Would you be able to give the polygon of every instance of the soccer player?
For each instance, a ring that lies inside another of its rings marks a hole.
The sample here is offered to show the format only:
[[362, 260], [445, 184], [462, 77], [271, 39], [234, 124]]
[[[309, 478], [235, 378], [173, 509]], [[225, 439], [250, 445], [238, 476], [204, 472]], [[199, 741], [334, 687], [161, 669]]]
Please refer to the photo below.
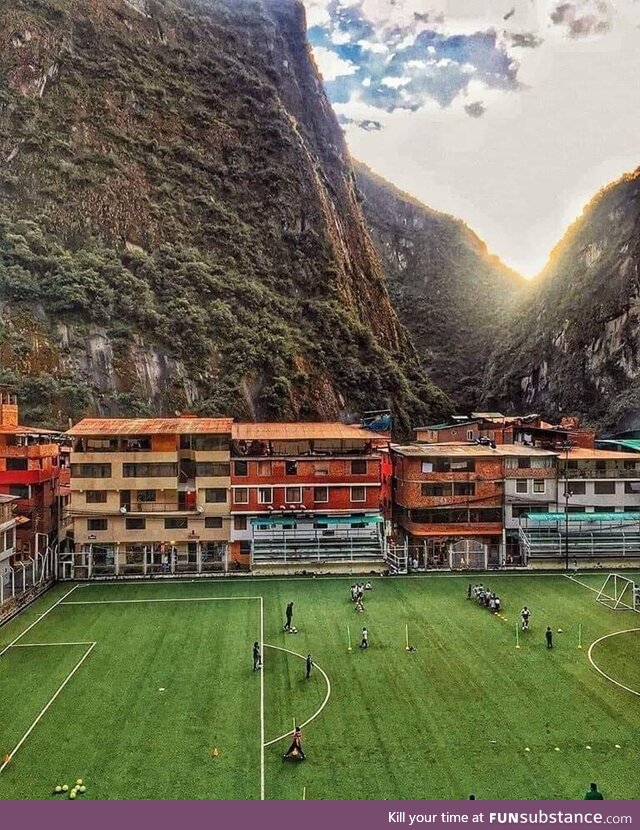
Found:
[[367, 649], [368, 647], [368, 631], [366, 627], [363, 627], [362, 632], [362, 634], [360, 646], [361, 649]]
[[545, 634], [547, 648], [550, 649], [553, 647], [553, 635], [551, 627], [547, 627]]
[[357, 589], [356, 584], [352, 585], [350, 590], [351, 596], [351, 601], [354, 602], [357, 600]]
[[260, 647], [258, 642], [256, 640], [253, 647], [253, 671], [259, 670], [261, 666], [261, 662]]
[[301, 741], [302, 733], [300, 727], [296, 725], [294, 729], [292, 742], [289, 748], [283, 757], [283, 760], [293, 757], [300, 757], [301, 760], [305, 760], [306, 757], [301, 745]]
[[522, 630], [529, 630], [530, 610], [525, 605], [521, 611]]
[[589, 792], [588, 790], [586, 794], [584, 800], [604, 800], [602, 793], [598, 790], [597, 783], [591, 782]]
[[358, 612], [364, 612], [365, 608], [363, 603], [362, 598], [358, 598], [358, 599], [356, 603], [355, 610]]
[[286, 608], [285, 614], [286, 618], [286, 622], [284, 628], [285, 631], [290, 631], [291, 627], [293, 612], [293, 608], [294, 602], [289, 602]]
[[472, 595], [472, 586], [470, 582], [468, 585], [467, 595], [467, 599], [470, 600]]
[[306, 679], [309, 679], [311, 675], [312, 669], [314, 664], [313, 663], [312, 657], [309, 653], [306, 658]]

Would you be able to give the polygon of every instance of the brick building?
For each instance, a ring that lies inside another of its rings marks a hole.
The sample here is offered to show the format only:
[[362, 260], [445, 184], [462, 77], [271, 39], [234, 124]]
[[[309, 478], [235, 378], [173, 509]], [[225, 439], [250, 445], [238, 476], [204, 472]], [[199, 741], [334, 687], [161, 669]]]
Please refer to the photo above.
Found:
[[295, 565], [328, 562], [369, 562], [382, 560], [385, 510], [390, 512], [391, 494], [391, 471], [387, 439], [374, 432], [340, 423], [300, 423], [236, 423], [233, 427], [231, 484], [232, 548], [234, 555], [248, 564], [259, 566], [274, 563]]

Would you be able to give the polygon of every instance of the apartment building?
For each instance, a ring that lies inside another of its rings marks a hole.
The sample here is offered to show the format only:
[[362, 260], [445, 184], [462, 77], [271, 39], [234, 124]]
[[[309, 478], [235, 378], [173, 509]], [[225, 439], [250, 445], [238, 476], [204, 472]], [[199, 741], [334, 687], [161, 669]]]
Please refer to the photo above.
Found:
[[64, 437], [56, 432], [20, 425], [18, 401], [15, 395], [4, 389], [0, 389], [0, 494], [16, 497], [15, 510], [21, 517], [16, 530], [16, 551], [25, 558], [32, 557], [56, 539], [60, 516], [58, 498], [58, 487], [60, 472], [60, 452]]
[[232, 419], [179, 417], [164, 419], [84, 419], [66, 433], [72, 439], [69, 517], [74, 551], [61, 559], [62, 576], [76, 576], [203, 572], [234, 568], [227, 551], [230, 538], [230, 452]]
[[11, 564], [15, 554], [16, 526], [16, 517], [14, 513], [14, 507], [17, 497], [0, 494], [0, 606], [4, 601], [6, 596], [11, 596]]
[[411, 559], [417, 559], [421, 567], [447, 567], [461, 564], [482, 567], [499, 562], [503, 532], [503, 474], [504, 456], [496, 449], [487, 444], [419, 444], [392, 448], [395, 482], [395, 517], [401, 540], [405, 540], [411, 549]]
[[233, 429], [231, 484], [232, 548], [234, 555], [253, 567], [275, 563], [295, 566], [307, 563], [372, 562], [381, 560], [384, 540], [384, 515], [391, 502], [390, 484], [391, 473], [387, 439], [372, 431], [339, 423], [235, 423]]

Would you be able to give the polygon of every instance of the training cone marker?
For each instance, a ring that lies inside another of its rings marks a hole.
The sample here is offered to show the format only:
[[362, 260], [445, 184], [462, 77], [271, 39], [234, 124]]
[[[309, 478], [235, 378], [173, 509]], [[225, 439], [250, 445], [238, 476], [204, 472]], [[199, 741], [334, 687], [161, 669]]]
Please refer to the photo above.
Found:
[[76, 792], [77, 791], [73, 790], [69, 793], [69, 799], [73, 800], [76, 799]]
[[67, 792], [69, 789], [68, 784], [67, 786], [66, 784], [62, 786], [62, 790], [63, 792]]
[[86, 792], [86, 786], [83, 785], [79, 787], [79, 792], [82, 793]]
[[525, 747], [525, 751], [524, 749], [525, 752], [530, 752], [530, 748], [529, 747]]
[[214, 748], [211, 754], [213, 758], [214, 757], [218, 757], [219, 755], [219, 750], [216, 748]]
[[58, 784], [55, 788], [55, 792], [58, 793], [62, 792], [62, 787], [59, 785]]
[[80, 787], [83, 783], [83, 781], [82, 779], [78, 779], [76, 782], [76, 786]]
[[555, 747], [555, 751], [559, 752], [560, 750], [560, 748], [559, 747]]
[[3, 764], [7, 764], [10, 763], [11, 759], [11, 755], [9, 754], [5, 754], [4, 756], [3, 754], [2, 760]]
[[592, 749], [591, 746], [587, 745], [586, 748], [587, 750], [591, 750]]
[[560, 627], [558, 630], [558, 633], [563, 633], [562, 629]]
[[615, 746], [616, 749], [621, 749], [621, 746], [617, 744]]

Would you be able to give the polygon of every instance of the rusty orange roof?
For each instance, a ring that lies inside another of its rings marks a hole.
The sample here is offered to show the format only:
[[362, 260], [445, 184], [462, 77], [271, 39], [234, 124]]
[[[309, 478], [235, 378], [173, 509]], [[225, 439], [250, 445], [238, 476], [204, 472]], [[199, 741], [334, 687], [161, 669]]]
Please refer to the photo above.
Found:
[[[576, 447], [569, 450], [569, 460], [632, 460], [640, 463], [640, 454], [632, 452], [619, 452], [611, 450], [593, 449]], [[558, 451], [558, 455], [561, 461], [566, 458], [566, 451]]]
[[286, 440], [297, 441], [314, 440], [356, 440], [369, 441], [374, 440], [383, 441], [387, 440], [385, 435], [364, 429], [356, 425], [348, 425], [338, 422], [292, 422], [288, 423], [270, 422], [262, 423], [237, 423], [233, 425], [232, 435], [235, 440], [253, 441]]
[[16, 434], [23, 435], [27, 434], [50, 435], [59, 435], [63, 432], [19, 425], [14, 425], [0, 424], [0, 434]]
[[231, 434], [233, 419], [229, 418], [202, 418], [180, 417], [182, 418], [128, 419], [86, 418], [72, 427], [66, 434], [72, 436], [124, 435], [165, 434]]

